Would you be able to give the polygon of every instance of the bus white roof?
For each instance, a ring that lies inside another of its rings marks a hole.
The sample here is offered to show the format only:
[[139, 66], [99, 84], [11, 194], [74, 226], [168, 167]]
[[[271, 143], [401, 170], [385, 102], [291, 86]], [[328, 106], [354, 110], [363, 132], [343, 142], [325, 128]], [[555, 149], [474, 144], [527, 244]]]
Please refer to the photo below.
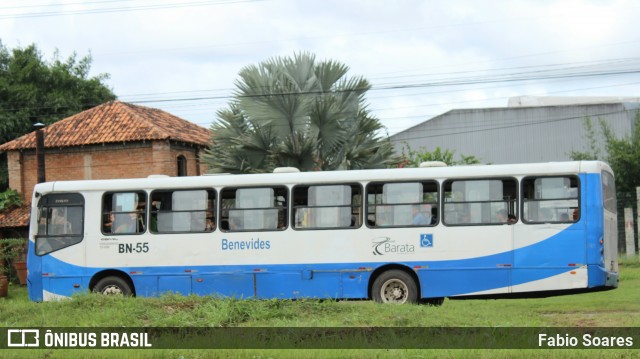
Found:
[[521, 177], [533, 175], [543, 175], [585, 173], [598, 173], [604, 170], [611, 172], [610, 167], [606, 163], [597, 161], [575, 161], [571, 162], [561, 162], [495, 165], [482, 165], [439, 167], [336, 171], [317, 172], [246, 174], [239, 175], [145, 178], [101, 180], [61, 181], [38, 184], [34, 190], [40, 192], [65, 192], [89, 190], [121, 190], [170, 188], [174, 189], [200, 187], [230, 187], [248, 185], [256, 186], [267, 185], [300, 184], [300, 183], [313, 184], [343, 182], [402, 181], [402, 180], [489, 177]]

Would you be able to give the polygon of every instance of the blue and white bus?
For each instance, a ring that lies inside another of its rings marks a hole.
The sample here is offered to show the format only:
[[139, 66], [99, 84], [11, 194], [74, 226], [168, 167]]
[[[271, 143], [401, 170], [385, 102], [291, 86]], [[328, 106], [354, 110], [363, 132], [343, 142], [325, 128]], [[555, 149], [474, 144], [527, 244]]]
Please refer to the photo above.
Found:
[[367, 299], [390, 303], [425, 302], [440, 304], [444, 298], [519, 296], [523, 297], [571, 293], [615, 288], [618, 284], [616, 201], [613, 173], [607, 164], [593, 161], [528, 164], [412, 168], [299, 173], [293, 169], [282, 169], [266, 174], [228, 175], [189, 177], [153, 176], [149, 178], [52, 182], [36, 185], [32, 200], [28, 263], [28, 290], [32, 301], [46, 301], [88, 291], [117, 295], [156, 296], [166, 292], [244, 298], [304, 298]]

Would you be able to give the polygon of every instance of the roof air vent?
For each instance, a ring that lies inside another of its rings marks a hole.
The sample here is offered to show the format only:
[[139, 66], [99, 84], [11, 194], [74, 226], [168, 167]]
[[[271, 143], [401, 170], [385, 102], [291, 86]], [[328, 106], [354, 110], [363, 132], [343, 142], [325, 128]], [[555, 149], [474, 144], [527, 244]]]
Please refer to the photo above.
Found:
[[299, 173], [300, 171], [298, 168], [294, 167], [278, 167], [273, 170], [273, 173]]
[[426, 161], [428, 162], [424, 162], [420, 163], [419, 167], [422, 168], [442, 167], [447, 167], [447, 165], [445, 162], [439, 161]]

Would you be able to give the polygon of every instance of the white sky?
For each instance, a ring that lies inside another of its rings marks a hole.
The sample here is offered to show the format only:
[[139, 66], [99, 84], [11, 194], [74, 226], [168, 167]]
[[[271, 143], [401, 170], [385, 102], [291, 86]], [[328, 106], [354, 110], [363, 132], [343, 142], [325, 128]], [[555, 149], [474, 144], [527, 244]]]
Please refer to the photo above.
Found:
[[245, 66], [255, 64], [274, 56], [290, 56], [299, 51], [313, 52], [318, 60], [333, 59], [350, 66], [349, 76], [361, 75], [372, 83], [373, 89], [367, 93], [369, 108], [393, 134], [452, 109], [506, 106], [509, 96], [605, 96], [640, 97], [640, 2], [633, 0], [504, 0], [223, 0], [94, 0], [82, 1], [6, 0], [0, 2], [0, 40], [9, 48], [35, 43], [49, 60], [57, 48], [64, 59], [74, 52], [81, 56], [91, 53], [93, 57], [92, 74], [110, 73], [107, 83], [121, 100], [162, 109], [208, 128], [215, 119], [217, 110], [225, 107], [233, 92], [238, 72]]

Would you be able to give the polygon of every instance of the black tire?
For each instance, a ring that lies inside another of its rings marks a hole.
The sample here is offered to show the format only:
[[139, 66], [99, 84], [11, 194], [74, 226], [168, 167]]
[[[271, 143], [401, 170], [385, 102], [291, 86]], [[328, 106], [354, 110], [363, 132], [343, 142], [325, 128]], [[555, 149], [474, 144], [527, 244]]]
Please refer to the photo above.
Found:
[[418, 299], [418, 295], [417, 284], [411, 275], [404, 271], [400, 270], [388, 270], [378, 276], [373, 283], [371, 295], [373, 300], [377, 302], [384, 303], [402, 304], [405, 303], [416, 303]]
[[100, 280], [94, 287], [93, 292], [105, 295], [110, 295], [131, 296], [133, 292], [131, 287], [128, 282], [120, 277], [114, 276], [109, 276]]

